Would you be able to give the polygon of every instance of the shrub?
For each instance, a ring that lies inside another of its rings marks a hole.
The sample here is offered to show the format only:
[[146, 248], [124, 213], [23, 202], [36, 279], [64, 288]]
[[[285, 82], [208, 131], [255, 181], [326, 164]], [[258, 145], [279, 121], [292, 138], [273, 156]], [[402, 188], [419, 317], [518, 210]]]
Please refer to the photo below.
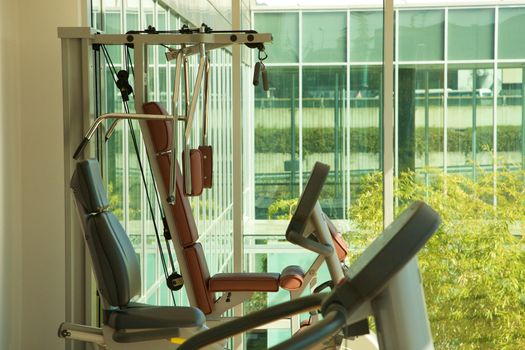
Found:
[[[255, 153], [290, 153], [291, 147], [290, 129], [257, 127], [255, 131]], [[303, 150], [304, 154], [321, 153], [333, 153], [335, 149], [335, 128], [303, 128]], [[380, 147], [380, 134], [378, 128], [367, 127], [367, 128], [351, 128], [350, 145], [351, 152], [368, 153], [379, 153]], [[472, 152], [472, 127], [463, 129], [449, 129], [447, 133], [447, 152], [462, 152], [468, 154]], [[520, 150], [522, 135], [521, 126], [498, 126], [497, 149], [502, 152]], [[490, 126], [476, 127], [476, 148], [477, 152], [493, 148], [493, 128]], [[443, 128], [430, 127], [428, 131], [429, 143], [429, 152], [438, 152], [443, 151]], [[425, 152], [425, 131], [424, 127], [418, 127], [415, 132], [416, 150], [419, 155]], [[298, 155], [299, 130], [296, 129], [295, 150]], [[339, 142], [342, 147], [343, 132], [341, 132]]]
[[[404, 173], [396, 182], [396, 197], [399, 204], [398, 213], [415, 200], [423, 199], [441, 215], [444, 223], [422, 251], [419, 257], [426, 297], [427, 307], [436, 349], [525, 349], [525, 260], [522, 241], [511, 234], [511, 228], [525, 220], [525, 192], [524, 188], [525, 172], [502, 170], [497, 175], [481, 172], [476, 181], [457, 175], [435, 174], [431, 183], [427, 186], [418, 182], [414, 173]], [[350, 211], [350, 216], [357, 226], [358, 232], [345, 234], [346, 239], [353, 245], [364, 247], [382, 230], [382, 174], [372, 174], [368, 178], [356, 204]]]

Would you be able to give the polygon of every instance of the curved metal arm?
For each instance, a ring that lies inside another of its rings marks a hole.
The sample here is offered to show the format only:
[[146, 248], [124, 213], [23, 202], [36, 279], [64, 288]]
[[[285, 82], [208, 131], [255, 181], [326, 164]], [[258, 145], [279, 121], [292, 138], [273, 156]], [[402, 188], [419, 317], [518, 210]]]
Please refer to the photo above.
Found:
[[290, 242], [321, 255], [326, 256], [333, 254], [334, 250], [332, 246], [330, 245], [320, 243], [313, 240], [305, 237], [301, 234], [294, 231], [288, 231], [286, 234], [286, 239]]
[[265, 309], [217, 326], [190, 338], [179, 347], [178, 350], [192, 350], [199, 349], [207, 345], [209, 345], [237, 334], [282, 318], [303, 312], [306, 312], [312, 309], [318, 308], [326, 296], [326, 294], [316, 294], [281, 304]]
[[104, 121], [108, 119], [116, 119], [120, 120], [124, 119], [141, 120], [170, 120], [174, 117], [170, 115], [160, 115], [138, 114], [112, 113], [102, 115], [95, 120], [86, 134], [84, 138], [77, 148], [73, 156], [74, 159], [78, 159], [78, 158], [98, 128], [102, 123]]

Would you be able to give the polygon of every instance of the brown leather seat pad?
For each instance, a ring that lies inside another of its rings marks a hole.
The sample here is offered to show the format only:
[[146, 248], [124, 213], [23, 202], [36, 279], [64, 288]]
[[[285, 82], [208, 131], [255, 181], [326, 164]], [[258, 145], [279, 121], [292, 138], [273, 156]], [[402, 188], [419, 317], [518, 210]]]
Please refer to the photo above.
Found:
[[213, 311], [214, 297], [214, 293], [208, 290], [207, 286], [210, 279], [209, 271], [207, 265], [202, 248], [201, 243], [197, 243], [192, 246], [184, 249], [184, 254], [189, 272], [194, 294], [198, 308], [201, 309], [204, 314], [208, 314]]
[[244, 291], [249, 291], [272, 292], [278, 291], [279, 287], [279, 278], [280, 274], [276, 273], [221, 273], [215, 275], [209, 279], [209, 290], [213, 292]]
[[[174, 218], [178, 238], [180, 243], [184, 248], [192, 245], [199, 239], [198, 232], [189, 201], [184, 194], [184, 187], [182, 174], [179, 165], [177, 165], [177, 175], [176, 198], [175, 205], [171, 206], [171, 214]], [[148, 121], [147, 124], [153, 143], [155, 153], [166, 151], [171, 148], [171, 122], [165, 121]], [[170, 154], [159, 156], [156, 157], [164, 185], [167, 191], [169, 188], [171, 165]], [[154, 102], [149, 102], [143, 106], [144, 113], [149, 114], [164, 114], [162, 106]]]
[[331, 221], [327, 219], [326, 222], [327, 220], [328, 227], [331, 234], [333, 243], [338, 257], [342, 263], [345, 259], [348, 253], [349, 249], [347, 244], [343, 239], [341, 235], [334, 225]]

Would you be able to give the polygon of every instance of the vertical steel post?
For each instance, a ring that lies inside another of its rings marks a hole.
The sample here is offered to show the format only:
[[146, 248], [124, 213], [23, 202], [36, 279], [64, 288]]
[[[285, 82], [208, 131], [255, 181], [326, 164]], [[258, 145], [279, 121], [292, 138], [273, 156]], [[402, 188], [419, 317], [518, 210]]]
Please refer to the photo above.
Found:
[[[244, 248], [243, 243], [243, 225], [244, 221], [243, 210], [243, 188], [242, 139], [242, 108], [241, 104], [242, 94], [241, 76], [242, 72], [242, 68], [241, 45], [232, 45], [232, 110], [233, 114], [232, 129], [233, 155], [233, 172], [232, 176], [233, 188], [233, 258], [234, 272], [239, 272], [243, 271]], [[241, 0], [232, 0], [232, 30], [241, 30], [242, 3]], [[242, 349], [243, 345], [243, 338], [241, 334], [234, 337], [234, 349]], [[240, 316], [243, 314], [242, 304], [234, 308], [234, 316]]]
[[[89, 39], [90, 33], [89, 29], [59, 28], [58, 35], [62, 40], [62, 69], [64, 144], [64, 170], [66, 246], [66, 321], [87, 324], [95, 324], [97, 320], [96, 300], [90, 297], [95, 295], [91, 275], [91, 268], [84, 249], [83, 235], [77, 216], [75, 205], [69, 189], [69, 182], [74, 171], [76, 163], [73, 159], [73, 154], [93, 119], [92, 105], [90, 101], [92, 73], [91, 64], [91, 44]], [[68, 350], [84, 349], [84, 344], [69, 343], [65, 345]], [[85, 151], [87, 156], [95, 156], [95, 148], [91, 147]]]
[[[377, 329], [378, 341], [382, 350], [433, 350], [433, 344], [428, 321], [419, 271], [415, 257], [392, 280], [387, 287], [372, 303]], [[394, 144], [393, 135], [394, 126], [393, 105], [394, 97], [393, 93], [394, 83], [393, 59], [394, 55], [394, 13], [393, 0], [384, 0], [384, 26], [383, 91], [383, 168], [384, 200], [383, 204], [384, 226], [388, 226], [393, 221], [394, 211], [393, 177], [394, 171]]]

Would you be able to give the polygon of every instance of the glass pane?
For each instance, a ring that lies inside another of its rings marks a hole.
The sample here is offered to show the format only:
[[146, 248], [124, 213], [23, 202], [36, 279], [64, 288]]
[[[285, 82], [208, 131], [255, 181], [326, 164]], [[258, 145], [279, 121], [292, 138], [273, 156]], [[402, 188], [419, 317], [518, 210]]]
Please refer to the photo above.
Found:
[[324, 185], [320, 203], [323, 209], [331, 218], [341, 219], [345, 217], [345, 209], [343, 195], [344, 190], [343, 175], [346, 169], [344, 160], [346, 152], [344, 146], [346, 139], [345, 124], [346, 106], [346, 67], [303, 67], [302, 136], [304, 175], [305, 183], [316, 161], [320, 161], [330, 166], [331, 173], [328, 182]]
[[123, 123], [119, 123], [107, 144], [106, 160], [107, 168], [107, 189], [110, 208], [116, 217], [122, 222], [124, 221], [124, 192], [123, 179], [124, 165], [123, 142]]
[[[286, 214], [280, 212], [282, 205], [278, 205], [280, 201], [299, 198], [299, 141], [298, 118], [299, 113], [298, 98], [298, 91], [299, 77], [297, 68], [284, 68], [272, 67], [268, 70], [269, 78], [272, 83], [270, 90], [266, 93], [261, 89], [255, 89], [255, 184], [256, 188], [255, 199], [255, 214], [257, 219], [277, 219]], [[274, 204], [273, 209], [269, 208]]]
[[104, 29], [105, 33], [110, 34], [121, 34], [121, 10], [120, 12], [121, 4], [121, 0], [103, 0], [102, 4], [103, 8], [103, 19]]
[[[129, 129], [128, 154], [129, 155], [128, 162], [129, 170], [128, 183], [128, 218], [129, 222], [128, 227], [128, 235], [142, 235], [142, 209], [141, 196], [142, 184], [139, 170], [139, 166], [135, 149], [132, 140], [132, 131]], [[137, 122], [133, 122], [133, 127], [137, 141], [141, 136]]]
[[351, 12], [350, 17], [350, 60], [353, 62], [377, 62], [382, 61], [383, 43], [383, 16], [382, 12], [376, 11], [371, 12]]
[[499, 21], [498, 46], [499, 50], [498, 54], [498, 58], [507, 59], [512, 59], [525, 58], [525, 41], [522, 36], [525, 31], [525, 8], [499, 8]]
[[257, 13], [255, 16], [255, 29], [259, 32], [270, 32], [273, 36], [273, 43], [267, 46], [268, 59], [265, 61], [271, 63], [275, 62], [279, 63], [298, 62], [298, 57], [299, 37], [298, 33], [299, 29], [298, 13]]
[[427, 184], [435, 169], [443, 170], [444, 152], [444, 131], [443, 127], [444, 115], [444, 71], [443, 66], [403, 66], [399, 68], [398, 97], [398, 133], [397, 137], [398, 147], [398, 160], [397, 167], [399, 175], [409, 172], [422, 176]]
[[92, 0], [91, 3], [91, 27], [100, 30], [102, 30], [101, 15], [101, 4], [102, 6], [101, 0]]
[[452, 60], [481, 59], [492, 59], [494, 52], [494, 11], [491, 9], [463, 9], [459, 10], [449, 10], [448, 38], [449, 42], [448, 53], [448, 58]]
[[346, 20], [346, 12], [338, 12], [334, 13], [326, 12], [307, 12], [303, 14], [302, 33], [303, 31], [302, 46], [303, 62], [342, 62], [346, 61], [346, 31], [347, 27]]
[[399, 59], [403, 61], [415, 61], [443, 60], [444, 50], [444, 11], [420, 10], [416, 11], [399, 11]]
[[493, 69], [489, 66], [475, 66], [467, 67], [463, 65], [449, 68], [448, 77], [447, 146], [447, 163], [449, 172], [456, 172], [472, 176], [475, 180], [480, 167], [490, 170], [492, 162], [493, 133]]
[[[359, 66], [350, 68], [350, 115], [347, 146], [349, 156], [347, 158], [349, 173], [348, 178], [344, 180], [347, 187], [348, 206], [355, 204], [359, 196], [375, 178], [378, 182], [382, 177], [381, 173], [382, 141], [381, 131], [382, 95], [382, 66]], [[382, 195], [378, 194], [377, 200], [382, 201]], [[350, 218], [354, 215], [351, 209]], [[378, 216], [381, 211], [378, 207]]]
[[512, 65], [504, 65], [498, 69], [498, 79], [502, 84], [499, 86], [497, 111], [498, 115], [497, 138], [498, 165], [509, 165], [515, 167], [524, 168], [523, 158], [525, 148], [523, 134], [523, 130], [525, 115], [525, 101], [524, 90], [525, 65], [521, 64], [514, 64]]
[[155, 246], [152, 247], [154, 248], [147, 249], [146, 258], [146, 265], [145, 274], [146, 272], [145, 281], [145, 286], [146, 290], [152, 287], [153, 285], [156, 281], [156, 266], [157, 268], [156, 261], [156, 255]]

